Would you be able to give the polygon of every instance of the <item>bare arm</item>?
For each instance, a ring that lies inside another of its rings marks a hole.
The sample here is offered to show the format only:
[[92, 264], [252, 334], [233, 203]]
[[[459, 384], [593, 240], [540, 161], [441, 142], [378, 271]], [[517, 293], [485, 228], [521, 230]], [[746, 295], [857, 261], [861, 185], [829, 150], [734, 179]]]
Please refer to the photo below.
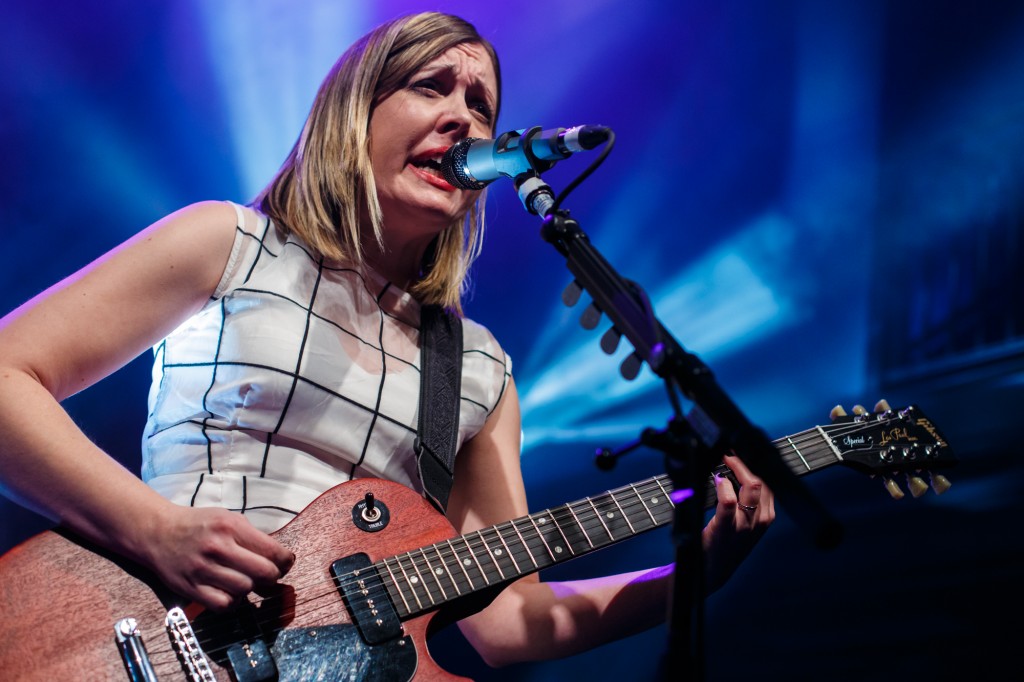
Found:
[[202, 307], [212, 293], [224, 269], [234, 236], [235, 214], [227, 204], [209, 202], [188, 207], [151, 226], [121, 246], [7, 315], [0, 323], [0, 481], [6, 495], [98, 543], [153, 568], [173, 589], [216, 608], [225, 606], [256, 580], [275, 580], [291, 558], [275, 541], [253, 529], [243, 517], [221, 510], [180, 508], [161, 497], [88, 440], [59, 405], [61, 400], [89, 386], [136, 357]]
[[[494, 602], [480, 613], [460, 621], [460, 628], [488, 664], [498, 666], [519, 661], [565, 657], [652, 627], [665, 621], [672, 579], [671, 566], [586, 580], [559, 582], [541, 582], [536, 574], [515, 582], [498, 595]], [[519, 462], [520, 417], [515, 387], [513, 383], [481, 432], [465, 445], [456, 462], [456, 479], [447, 514], [460, 533], [465, 533], [529, 513]], [[751, 512], [738, 511], [736, 494], [729, 480], [723, 479], [718, 483], [719, 505], [703, 536], [710, 590], [722, 585], [774, 518], [773, 497], [737, 458], [726, 458], [743, 487], [744, 503], [757, 509]]]

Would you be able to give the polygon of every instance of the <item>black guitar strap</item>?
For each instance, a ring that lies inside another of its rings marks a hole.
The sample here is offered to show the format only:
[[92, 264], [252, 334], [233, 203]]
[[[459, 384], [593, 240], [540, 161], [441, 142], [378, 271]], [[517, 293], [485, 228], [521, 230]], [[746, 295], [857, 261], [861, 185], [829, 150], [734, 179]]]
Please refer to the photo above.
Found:
[[420, 392], [418, 434], [414, 444], [419, 472], [428, 500], [444, 514], [453, 482], [459, 426], [463, 339], [461, 319], [438, 305], [424, 305], [421, 309], [420, 339], [421, 345], [421, 388]]

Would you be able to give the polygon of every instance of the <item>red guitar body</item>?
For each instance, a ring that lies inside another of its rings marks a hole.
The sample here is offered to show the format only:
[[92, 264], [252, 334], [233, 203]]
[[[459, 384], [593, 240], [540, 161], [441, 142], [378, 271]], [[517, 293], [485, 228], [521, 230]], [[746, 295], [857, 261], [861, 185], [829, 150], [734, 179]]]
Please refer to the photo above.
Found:
[[[273, 536], [296, 554], [295, 564], [282, 581], [280, 595], [250, 596], [263, 631], [290, 633], [316, 644], [316, 653], [296, 655], [295, 665], [278, 671], [280, 679], [369, 680], [465, 680], [441, 669], [428, 655], [425, 636], [433, 612], [404, 622], [402, 642], [391, 646], [413, 662], [412, 676], [407, 676], [409, 665], [391, 666], [394, 656], [385, 650], [376, 655], [358, 639], [347, 608], [329, 571], [333, 561], [362, 552], [372, 561], [456, 536], [454, 528], [417, 493], [400, 485], [372, 478], [345, 483], [328, 491]], [[189, 680], [165, 633], [164, 621], [170, 605], [181, 604], [200, 637], [201, 609], [177, 601], [140, 569], [102, 554], [59, 532], [47, 531], [26, 541], [0, 558], [0, 677], [6, 680], [112, 680], [129, 679], [114, 637], [114, 623], [126, 617], [135, 618], [158, 680]], [[369, 491], [390, 511], [390, 522], [382, 530], [367, 532], [354, 525], [353, 510]], [[235, 679], [216, 651], [206, 650], [216, 680]], [[323, 641], [331, 625], [348, 633], [338, 641], [358, 644], [339, 648]], [[404, 651], [415, 649], [412, 659]], [[207, 614], [216, 624], [219, 616]]]

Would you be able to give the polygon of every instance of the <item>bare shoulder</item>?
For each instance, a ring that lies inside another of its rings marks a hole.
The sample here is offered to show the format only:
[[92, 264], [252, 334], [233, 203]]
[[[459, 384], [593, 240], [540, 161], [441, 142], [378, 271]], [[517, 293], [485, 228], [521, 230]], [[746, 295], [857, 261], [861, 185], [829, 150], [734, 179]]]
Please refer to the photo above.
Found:
[[148, 348], [208, 302], [222, 276], [233, 247], [236, 221], [234, 208], [226, 202], [207, 201], [189, 205], [157, 221], [75, 273], [40, 294], [0, 320], [0, 354], [4, 364], [30, 372], [61, 399], [105, 376]]

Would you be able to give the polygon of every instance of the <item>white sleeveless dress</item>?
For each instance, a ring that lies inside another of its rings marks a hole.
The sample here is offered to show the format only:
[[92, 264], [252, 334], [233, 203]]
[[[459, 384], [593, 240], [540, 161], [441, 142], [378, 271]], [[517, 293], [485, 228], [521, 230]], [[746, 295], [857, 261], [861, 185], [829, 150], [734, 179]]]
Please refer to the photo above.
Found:
[[[284, 237], [264, 214], [234, 203], [238, 220], [235, 240], [225, 272], [208, 304], [154, 348], [153, 381], [149, 398], [149, 416], [143, 439], [142, 477], [156, 492], [181, 505], [224, 507], [244, 513], [258, 527], [270, 533], [285, 524], [321, 493], [344, 481], [361, 477], [387, 478], [422, 492], [413, 451], [419, 407], [419, 303], [375, 273], [323, 265], [296, 236]], [[480, 325], [465, 319], [459, 445], [477, 433], [498, 403], [511, 377], [511, 362], [491, 334]]]

